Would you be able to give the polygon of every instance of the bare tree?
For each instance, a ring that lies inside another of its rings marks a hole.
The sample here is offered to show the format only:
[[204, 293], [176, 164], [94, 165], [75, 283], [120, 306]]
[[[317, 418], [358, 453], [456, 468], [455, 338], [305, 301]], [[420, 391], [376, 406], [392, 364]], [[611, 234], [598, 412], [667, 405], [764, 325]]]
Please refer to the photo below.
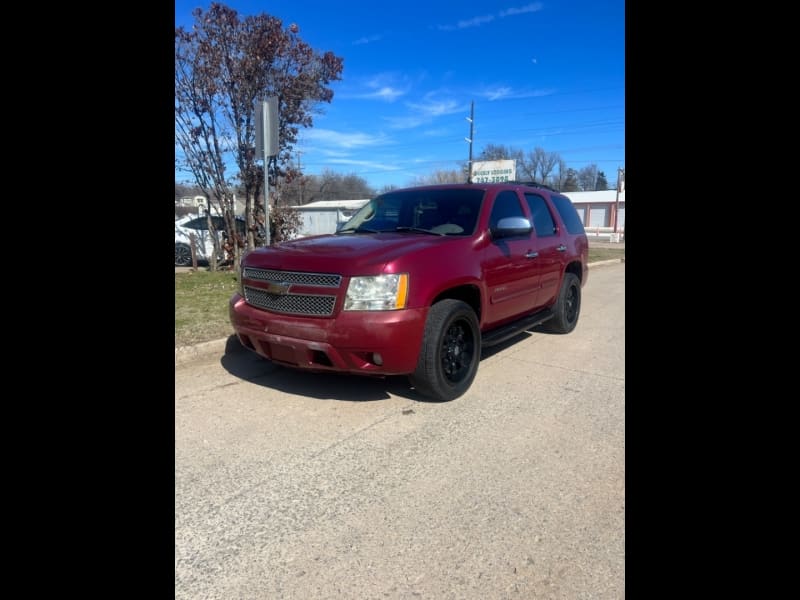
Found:
[[[326, 169], [319, 175], [302, 176], [302, 181], [296, 181], [285, 189], [287, 199], [291, 199], [290, 204], [299, 205], [315, 201], [332, 200], [345, 200], [371, 198], [376, 194], [366, 180], [355, 174], [341, 174]], [[299, 194], [302, 189], [303, 202], [299, 202]]]
[[548, 153], [540, 147], [536, 147], [525, 156], [518, 160], [517, 169], [522, 178], [543, 183], [547, 183], [555, 169], [561, 159], [560, 155], [555, 152]]
[[596, 164], [591, 164], [579, 170], [577, 174], [578, 182], [579, 186], [582, 191], [593, 191], [596, 189], [596, 185], [598, 172]]
[[427, 175], [418, 177], [412, 180], [409, 184], [411, 186], [416, 186], [440, 184], [451, 183], [464, 183], [466, 180], [466, 176], [462, 171], [456, 170], [437, 170]]
[[[238, 240], [234, 219], [234, 185], [237, 180], [245, 192], [245, 213], [249, 231], [246, 242], [248, 249], [256, 245], [256, 215], [265, 209], [258, 199], [263, 187], [263, 167], [256, 164], [255, 145], [255, 110], [261, 100], [273, 96], [279, 98], [279, 155], [271, 162], [272, 180], [283, 174], [281, 167], [288, 164], [300, 127], [312, 127], [312, 111], [317, 104], [331, 101], [334, 93], [326, 86], [332, 81], [339, 80], [343, 67], [342, 59], [329, 52], [320, 55], [299, 38], [296, 23], [284, 29], [281, 20], [265, 14], [240, 19], [236, 11], [218, 3], [212, 3], [207, 13], [199, 9], [194, 10], [195, 24], [189, 31], [181, 27], [175, 29], [175, 87], [176, 145], [182, 152], [181, 166], [193, 175], [196, 183], [225, 218], [230, 240]], [[238, 265], [239, 243], [235, 243], [234, 263]]]
[[575, 169], [569, 168], [564, 172], [564, 178], [562, 182], [562, 187], [558, 188], [564, 192], [573, 192], [580, 191], [580, 188], [578, 178], [578, 173]]
[[560, 155], [556, 152], [547, 153], [542, 148], [536, 148], [534, 151], [537, 155], [539, 181], [546, 182], [560, 161]]
[[553, 187], [557, 190], [563, 190], [565, 184], [567, 171], [567, 167], [566, 163], [567, 162], [560, 158], [559, 157], [557, 166], [558, 168], [557, 172], [550, 176], [550, 180], [547, 184]]
[[508, 147], [503, 145], [487, 144], [482, 151], [476, 160], [481, 161], [508, 160], [516, 160], [518, 165], [523, 160], [523, 151], [519, 149]]

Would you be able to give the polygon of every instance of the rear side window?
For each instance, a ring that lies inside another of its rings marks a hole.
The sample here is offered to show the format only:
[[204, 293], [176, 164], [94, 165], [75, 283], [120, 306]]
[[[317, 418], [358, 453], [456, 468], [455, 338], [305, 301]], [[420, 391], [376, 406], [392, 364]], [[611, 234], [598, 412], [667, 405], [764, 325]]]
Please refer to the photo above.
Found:
[[564, 196], [552, 195], [551, 198], [567, 230], [571, 234], [584, 234], [585, 230], [580, 218], [570, 200]]
[[538, 237], [546, 237], [556, 235], [556, 224], [543, 197], [535, 194], [524, 194], [532, 215], [534, 229]]

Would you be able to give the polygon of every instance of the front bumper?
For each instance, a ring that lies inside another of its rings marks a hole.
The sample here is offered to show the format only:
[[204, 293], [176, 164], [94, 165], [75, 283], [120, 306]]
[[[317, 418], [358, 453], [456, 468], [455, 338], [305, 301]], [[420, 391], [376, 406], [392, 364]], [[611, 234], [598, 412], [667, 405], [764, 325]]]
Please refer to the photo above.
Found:
[[247, 348], [272, 361], [295, 368], [317, 371], [331, 371], [365, 375], [402, 375], [412, 373], [416, 367], [427, 315], [428, 308], [387, 311], [341, 311], [331, 318], [303, 317], [273, 313], [252, 307], [238, 294], [234, 294], [229, 303], [230, 320], [241, 343]]

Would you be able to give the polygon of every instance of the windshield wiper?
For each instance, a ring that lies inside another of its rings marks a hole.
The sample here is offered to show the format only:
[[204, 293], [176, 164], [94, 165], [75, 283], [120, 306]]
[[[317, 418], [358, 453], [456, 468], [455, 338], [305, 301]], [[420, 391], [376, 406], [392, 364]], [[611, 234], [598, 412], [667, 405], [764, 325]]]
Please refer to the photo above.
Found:
[[381, 230], [372, 229], [363, 227], [358, 227], [357, 228], [353, 228], [341, 229], [335, 233], [380, 233]]
[[397, 227], [394, 231], [410, 231], [440, 236], [445, 235], [444, 233], [436, 232], [426, 229], [415, 227]]

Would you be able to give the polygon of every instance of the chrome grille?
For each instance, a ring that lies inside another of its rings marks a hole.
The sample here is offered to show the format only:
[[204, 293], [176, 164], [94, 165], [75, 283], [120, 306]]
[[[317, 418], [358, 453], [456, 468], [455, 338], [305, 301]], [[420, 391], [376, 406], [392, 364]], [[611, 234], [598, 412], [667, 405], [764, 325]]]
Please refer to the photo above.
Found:
[[262, 309], [277, 312], [302, 315], [323, 316], [332, 316], [336, 298], [335, 296], [292, 294], [281, 295], [271, 294], [261, 289], [244, 286], [245, 299], [249, 304]]
[[279, 283], [299, 284], [300, 285], [338, 288], [342, 279], [341, 275], [298, 272], [283, 271], [262, 269], [249, 267], [244, 267], [244, 278]]

